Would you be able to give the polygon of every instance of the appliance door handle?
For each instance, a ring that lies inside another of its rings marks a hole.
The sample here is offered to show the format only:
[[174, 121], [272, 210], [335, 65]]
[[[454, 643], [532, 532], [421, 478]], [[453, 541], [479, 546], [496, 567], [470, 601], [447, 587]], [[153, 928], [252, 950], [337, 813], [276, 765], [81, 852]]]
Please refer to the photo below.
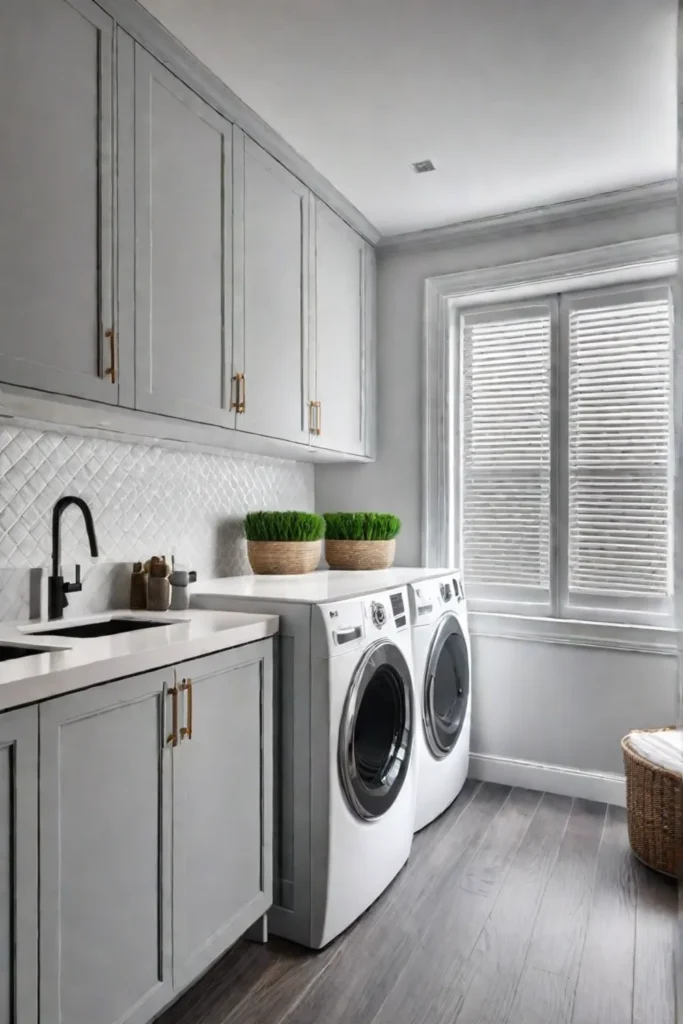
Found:
[[333, 631], [333, 635], [336, 643], [341, 644], [347, 643], [362, 637], [362, 626], [358, 625], [347, 629]]

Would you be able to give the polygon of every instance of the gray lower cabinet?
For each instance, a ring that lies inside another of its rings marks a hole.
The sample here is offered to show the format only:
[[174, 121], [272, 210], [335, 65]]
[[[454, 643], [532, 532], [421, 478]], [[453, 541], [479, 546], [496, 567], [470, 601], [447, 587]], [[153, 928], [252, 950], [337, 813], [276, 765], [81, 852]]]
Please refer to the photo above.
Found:
[[111, 357], [115, 335], [113, 281], [113, 205], [114, 171], [113, 136], [114, 22], [93, 0], [3, 0], [0, 9], [0, 180], [0, 322], [1, 328], [0, 381], [43, 391], [116, 404], [120, 395]]
[[119, 128], [122, 140], [134, 137], [135, 297], [135, 405], [137, 409], [225, 427], [234, 427], [235, 415], [232, 400], [232, 126], [140, 46], [135, 46], [134, 110], [120, 108], [119, 118], [134, 117], [134, 134]]
[[166, 692], [173, 682], [173, 669], [138, 676], [59, 698], [40, 706], [40, 1001], [42, 1024], [146, 1024], [172, 997], [172, 937], [171, 828], [172, 824], [171, 749], [164, 742], [163, 727]]
[[186, 734], [177, 749], [174, 764], [173, 810], [174, 890], [174, 974], [176, 989], [182, 990], [265, 913], [272, 902], [272, 812], [271, 803], [272, 747], [271, 741], [272, 663], [269, 643], [253, 645], [181, 665], [177, 670], [179, 691], [184, 695], [182, 721], [188, 729], [188, 696], [191, 702], [191, 739]]
[[314, 306], [315, 330], [315, 442], [317, 446], [355, 455], [365, 455], [366, 439], [365, 409], [366, 397], [366, 296], [367, 246], [363, 239], [322, 202], [315, 200], [315, 283]]
[[310, 192], [303, 184], [253, 141], [236, 131], [235, 160], [235, 365], [243, 375], [244, 408], [239, 411], [236, 424], [239, 430], [307, 444], [309, 440], [308, 415], [309, 378], [308, 355], [309, 338]]
[[[40, 712], [40, 1017], [42, 1024], [146, 1024], [268, 910], [272, 900], [272, 753], [272, 641], [262, 641], [161, 670], [107, 684], [42, 704]], [[34, 1024], [29, 1016], [16, 1022]]]
[[38, 713], [35, 706], [0, 714], [0, 1024], [37, 1024], [38, 952], [37, 943], [38, 921], [38, 792]]

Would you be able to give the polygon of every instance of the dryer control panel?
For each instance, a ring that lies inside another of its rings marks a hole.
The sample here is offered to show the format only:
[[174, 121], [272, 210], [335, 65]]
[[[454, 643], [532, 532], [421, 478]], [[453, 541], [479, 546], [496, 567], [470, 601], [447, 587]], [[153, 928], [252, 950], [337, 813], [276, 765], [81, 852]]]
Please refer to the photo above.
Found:
[[447, 576], [430, 579], [409, 585], [411, 624], [416, 625], [421, 625], [429, 623], [440, 617], [446, 610], [453, 610], [460, 616], [465, 615], [464, 594], [460, 577], [455, 573]]

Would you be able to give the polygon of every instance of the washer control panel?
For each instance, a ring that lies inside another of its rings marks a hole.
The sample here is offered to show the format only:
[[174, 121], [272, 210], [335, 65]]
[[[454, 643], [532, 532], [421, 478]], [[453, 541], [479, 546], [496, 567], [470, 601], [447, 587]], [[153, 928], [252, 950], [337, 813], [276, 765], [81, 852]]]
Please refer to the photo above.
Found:
[[382, 629], [386, 623], [387, 615], [385, 607], [383, 603], [379, 601], [373, 600], [371, 604], [371, 616], [373, 624], [379, 629]]
[[403, 588], [392, 590], [313, 606], [311, 640], [312, 652], [315, 657], [328, 657], [344, 654], [364, 647], [381, 638], [387, 639], [401, 630], [410, 628], [407, 591]]

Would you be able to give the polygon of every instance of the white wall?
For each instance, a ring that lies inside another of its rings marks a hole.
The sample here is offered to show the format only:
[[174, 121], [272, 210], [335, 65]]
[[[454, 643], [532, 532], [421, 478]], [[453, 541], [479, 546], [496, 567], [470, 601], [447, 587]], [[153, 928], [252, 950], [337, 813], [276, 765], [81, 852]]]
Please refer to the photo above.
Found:
[[677, 717], [677, 662], [675, 656], [488, 637], [473, 638], [473, 716], [472, 749], [480, 754], [567, 766], [590, 772], [623, 772], [619, 740], [632, 728], [676, 723]]
[[[380, 256], [378, 287], [378, 460], [368, 466], [318, 467], [316, 471], [316, 507], [319, 511], [366, 509], [393, 511], [404, 522], [398, 544], [397, 564], [421, 564], [421, 396], [423, 285], [428, 276], [508, 263], [676, 231], [674, 202], [670, 207], [618, 216], [604, 216], [568, 225], [551, 233], [542, 230], [457, 247], [410, 250]], [[578, 648], [485, 637], [475, 640], [474, 661], [473, 749], [479, 753], [559, 764], [592, 771], [621, 771], [619, 739], [631, 726], [676, 721], [676, 660], [670, 656]]]

